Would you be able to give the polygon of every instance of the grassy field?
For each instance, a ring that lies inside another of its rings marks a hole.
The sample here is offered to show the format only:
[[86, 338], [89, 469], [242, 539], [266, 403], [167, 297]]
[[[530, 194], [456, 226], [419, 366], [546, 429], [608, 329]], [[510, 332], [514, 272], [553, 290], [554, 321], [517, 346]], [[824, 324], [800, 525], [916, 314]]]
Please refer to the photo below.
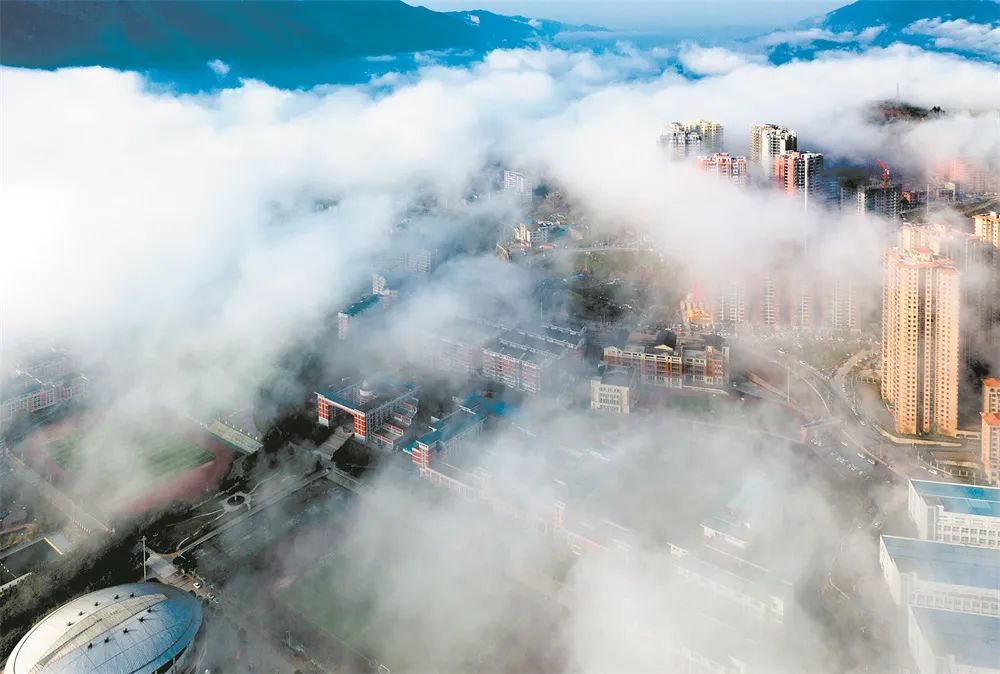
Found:
[[369, 633], [367, 618], [372, 612], [371, 597], [337, 577], [338, 558], [334, 557], [323, 561], [300, 575], [288, 586], [279, 592], [281, 602], [317, 630], [335, 639], [362, 657], [378, 657], [376, 642]]
[[96, 427], [83, 434], [77, 434], [57, 439], [44, 445], [43, 450], [62, 469], [73, 469], [84, 458], [81, 454], [85, 441], [98, 456], [103, 444], [126, 445], [132, 450], [138, 468], [147, 474], [161, 477], [181, 473], [209, 462], [214, 458], [213, 454], [189, 440], [181, 434], [168, 431], [161, 428], [137, 429], [127, 429], [107, 427]]

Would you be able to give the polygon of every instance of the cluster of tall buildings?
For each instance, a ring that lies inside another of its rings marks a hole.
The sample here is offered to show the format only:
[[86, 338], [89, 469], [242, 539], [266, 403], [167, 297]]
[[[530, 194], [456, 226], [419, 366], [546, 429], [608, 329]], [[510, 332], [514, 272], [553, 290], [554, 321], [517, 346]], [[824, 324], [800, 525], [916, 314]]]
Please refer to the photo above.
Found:
[[942, 674], [955, 672], [1000, 673], [1000, 656], [996, 647], [1000, 636], [1000, 489], [948, 483], [913, 480], [908, 485], [908, 512], [917, 529], [917, 539], [885, 535], [880, 538], [879, 560], [885, 582], [899, 611], [898, 619], [905, 627], [910, 654], [918, 674]]
[[1000, 217], [995, 213], [976, 215], [974, 234], [938, 225], [906, 225], [899, 230], [898, 245], [884, 252], [881, 357], [882, 362], [881, 395], [892, 409], [897, 433], [916, 435], [929, 434], [956, 435], [962, 422], [962, 410], [978, 408], [982, 374], [1000, 367], [1000, 237]]
[[672, 158], [679, 159], [722, 151], [724, 146], [724, 130], [722, 124], [707, 120], [698, 120], [685, 122], [672, 122], [663, 132], [660, 137], [660, 144], [666, 148]]
[[859, 299], [855, 280], [841, 270], [809, 269], [797, 255], [783, 256], [770, 268], [723, 276], [707, 286], [704, 301], [705, 309], [711, 317], [713, 324], [731, 332], [738, 332], [747, 328], [768, 330], [783, 329], [848, 332], [857, 330], [867, 309]]

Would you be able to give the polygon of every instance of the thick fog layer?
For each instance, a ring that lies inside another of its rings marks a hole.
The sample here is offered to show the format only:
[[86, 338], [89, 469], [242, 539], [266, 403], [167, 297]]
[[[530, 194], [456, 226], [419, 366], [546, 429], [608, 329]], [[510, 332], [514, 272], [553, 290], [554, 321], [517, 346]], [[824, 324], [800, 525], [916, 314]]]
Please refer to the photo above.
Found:
[[[735, 275], [776, 265], [791, 242], [810, 242], [809, 270], [844, 269], [859, 283], [877, 284], [886, 222], [811, 208], [777, 190], [744, 189], [698, 174], [688, 162], [669, 163], [656, 139], [669, 121], [707, 118], [725, 125], [727, 151], [747, 155], [750, 125], [772, 121], [797, 130], [800, 148], [865, 165], [881, 159], [913, 175], [931, 175], [941, 162], [961, 157], [1000, 169], [995, 66], [900, 46], [773, 67], [728, 50], [686, 45], [679, 55], [692, 80], [663, 68], [663, 54], [624, 47], [603, 55], [549, 49], [496, 51], [469, 69], [428, 65], [415, 73], [386, 76], [366, 85], [287, 91], [249, 80], [230, 90], [182, 96], [133, 74], [93, 68], [41, 72], [4, 68], [1, 73], [0, 283], [3, 362], [38, 344], [65, 344], [94, 377], [96, 414], [128, 419], [160, 405], [202, 418], [252, 405], [257, 390], [288, 369], [287, 354], [299, 347], [320, 355], [325, 367], [370, 362], [373, 370], [418, 369], [425, 364], [424, 341], [487, 309], [526, 321], [537, 314], [529, 272], [497, 260], [491, 244], [522, 215], [510, 201], [490, 196], [497, 166], [523, 168], [563, 191], [594, 232], [636, 231], [693, 280], [723, 269]], [[474, 501], [425, 492], [389, 469], [374, 479], [374, 495], [359, 501], [344, 528], [301, 549], [265, 573], [271, 578], [336, 549], [348, 551], [333, 583], [364, 589], [380, 656], [415, 671], [461, 671], [476, 665], [499, 671], [670, 671], [679, 644], [698, 641], [706, 653], [761, 653], [775, 672], [834, 672], [869, 656], [856, 635], [843, 636], [800, 596], [789, 596], [784, 629], [716, 625], [689, 584], [678, 580], [668, 544], [689, 546], [700, 521], [750, 474], [762, 474], [779, 500], [758, 533], [769, 568], [790, 583], [827, 572], [816, 560], [833, 550], [873, 560], [873, 543], [844, 527], [842, 497], [774, 431], [773, 410], [746, 418], [748, 432], [698, 432], [668, 414], [615, 423], [615, 437], [584, 413], [537, 401], [526, 403], [516, 426], [484, 439], [478, 449], [494, 490], [532, 519], [551, 521], [569, 483], [596, 485], [567, 501], [566, 517], [598, 517], [584, 525], [615, 529], [613, 550], [576, 557], [533, 528]], [[421, 226], [453, 254], [443, 267], [347, 351], [330, 326], [338, 309], [355, 300], [391, 243], [395, 226], [423, 200], [438, 206]], [[914, 105], [946, 107], [947, 116], [919, 123], [874, 124], [871, 103], [897, 95]], [[79, 476], [102, 484], [132, 477], [137, 468], [105, 438], [86, 451], [103, 457], [98, 473]], [[591, 461], [565, 461], [565, 452], [587, 454]]]

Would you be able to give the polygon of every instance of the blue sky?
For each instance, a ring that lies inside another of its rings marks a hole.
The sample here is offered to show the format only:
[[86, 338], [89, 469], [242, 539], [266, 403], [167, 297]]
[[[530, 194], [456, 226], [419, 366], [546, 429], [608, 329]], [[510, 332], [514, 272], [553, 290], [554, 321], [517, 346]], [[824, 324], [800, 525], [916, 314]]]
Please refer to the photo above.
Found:
[[551, 19], [574, 23], [590, 23], [618, 30], [662, 30], [681, 26], [704, 27], [713, 25], [728, 26], [775, 27], [825, 13], [848, 3], [852, 0], [571, 0], [407, 0], [412, 4], [419, 4], [438, 11], [484, 9], [503, 14], [514, 14]]

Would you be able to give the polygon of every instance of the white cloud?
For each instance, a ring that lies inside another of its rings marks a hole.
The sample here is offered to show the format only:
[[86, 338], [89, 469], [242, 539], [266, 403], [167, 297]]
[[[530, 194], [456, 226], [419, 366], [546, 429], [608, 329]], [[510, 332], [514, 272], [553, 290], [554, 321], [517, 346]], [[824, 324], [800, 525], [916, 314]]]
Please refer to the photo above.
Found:
[[790, 31], [777, 31], [760, 38], [756, 42], [763, 46], [774, 46], [782, 44], [797, 45], [803, 45], [818, 41], [841, 43], [856, 42], [864, 45], [868, 44], [884, 31], [885, 26], [871, 26], [856, 33], [848, 31], [838, 33], [822, 28], [814, 28]]
[[[0, 70], [0, 133], [6, 142], [0, 158], [0, 303], [6, 344], [65, 336], [108, 375], [125, 372], [123, 396], [139, 388], [158, 402], [207, 405], [246, 401], [289, 345], [321, 336], [330, 313], [355, 297], [390, 229], [417, 194], [433, 193], [456, 204], [494, 162], [531, 169], [562, 184], [596, 224], [633, 225], [698, 272], [769, 263], [776, 243], [812, 228], [838, 233], [829, 259], [856, 262], [881, 245], [873, 222], [802, 214], [799, 204], [776, 192], [742, 190], [696, 175], [688, 165], [666, 163], [655, 141], [665, 121], [709, 117], [725, 124], [728, 150], [745, 153], [749, 125], [772, 120], [798, 129], [801, 146], [860, 161], [876, 156], [919, 169], [959, 154], [995, 163], [1000, 153], [995, 123], [961, 111], [994, 107], [995, 67], [901, 46], [774, 67], [728, 51], [689, 46], [685, 52], [688, 68], [705, 76], [695, 81], [659, 69], [656, 55], [627, 48], [600, 55], [547, 49], [496, 51], [468, 69], [431, 65], [370, 84], [288, 92], [252, 80], [212, 94], [178, 95], [151, 86], [139, 76], [95, 67], [48, 72], [6, 68]], [[474, 508], [425, 508], [384, 507], [348, 532], [374, 532], [379, 540], [358, 546], [361, 571], [382, 590], [376, 611], [386, 619], [402, 604], [433, 619], [407, 622], [428, 630], [429, 671], [460, 671], [455, 642], [470, 648], [524, 617], [506, 612], [482, 577], [506, 578], [512, 553], [531, 570], [540, 539], [508, 533], [498, 557], [462, 543], [469, 532], [493, 534]], [[570, 615], [563, 640], [574, 672], [671, 668], [659, 643], [684, 617], [671, 612], [687, 608], [664, 577], [661, 542], [637, 545], [631, 563], [605, 566], [600, 556], [577, 562], [562, 589]], [[390, 358], [421, 357], [409, 343], [413, 324], [474, 306], [480, 294], [500, 293], [524, 313], [536, 311], [523, 268], [474, 256], [458, 264], [446, 281], [428, 285], [391, 333]], [[669, 425], [631, 439], [667, 466], [627, 458], [621, 465], [649, 473], [645, 493], [637, 476], [610, 498], [671, 494], [659, 476], [690, 476], [690, 465], [669, 466], [680, 453]], [[869, 102], [893, 96], [897, 82], [916, 105], [943, 104], [953, 115], [922, 125], [871, 126], [867, 121]], [[467, 233], [488, 206], [462, 210], [433, 224]], [[431, 549], [397, 521], [413, 511], [441, 544]], [[553, 439], [582, 447], [600, 436], [554, 427]], [[412, 559], [429, 559], [436, 584], [412, 583]], [[725, 468], [690, 484], [715, 485], [718, 475], [733, 475], [734, 443], [724, 446]], [[579, 424], [580, 417], [562, 410], [546, 417], [546, 426]], [[658, 521], [671, 509], [636, 500], [635, 507]], [[655, 638], [636, 649], [634, 624], [648, 628]], [[465, 615], [459, 629], [436, 629], [447, 617]], [[493, 471], [499, 481], [517, 482], [523, 472]], [[534, 481], [525, 479], [526, 498], [541, 500]], [[338, 202], [323, 212], [312, 208], [317, 197]], [[767, 671], [820, 671], [795, 665]], [[794, 503], [825, 507], [804, 495]], [[788, 563], [811, 555], [780, 555]]]
[[230, 72], [231, 68], [228, 64], [219, 59], [214, 59], [207, 63], [208, 67], [217, 75], [221, 77], [226, 76]]
[[721, 47], [702, 47], [696, 44], [689, 44], [682, 45], [678, 58], [680, 63], [688, 72], [698, 75], [724, 75], [743, 67], [752, 62], [762, 62], [763, 58], [758, 55], [741, 54]]
[[958, 49], [970, 52], [996, 56], [1000, 56], [1000, 25], [993, 25], [973, 23], [964, 19], [946, 20], [939, 18], [921, 19], [907, 26], [905, 31], [911, 34], [934, 37], [934, 45], [940, 48]]

